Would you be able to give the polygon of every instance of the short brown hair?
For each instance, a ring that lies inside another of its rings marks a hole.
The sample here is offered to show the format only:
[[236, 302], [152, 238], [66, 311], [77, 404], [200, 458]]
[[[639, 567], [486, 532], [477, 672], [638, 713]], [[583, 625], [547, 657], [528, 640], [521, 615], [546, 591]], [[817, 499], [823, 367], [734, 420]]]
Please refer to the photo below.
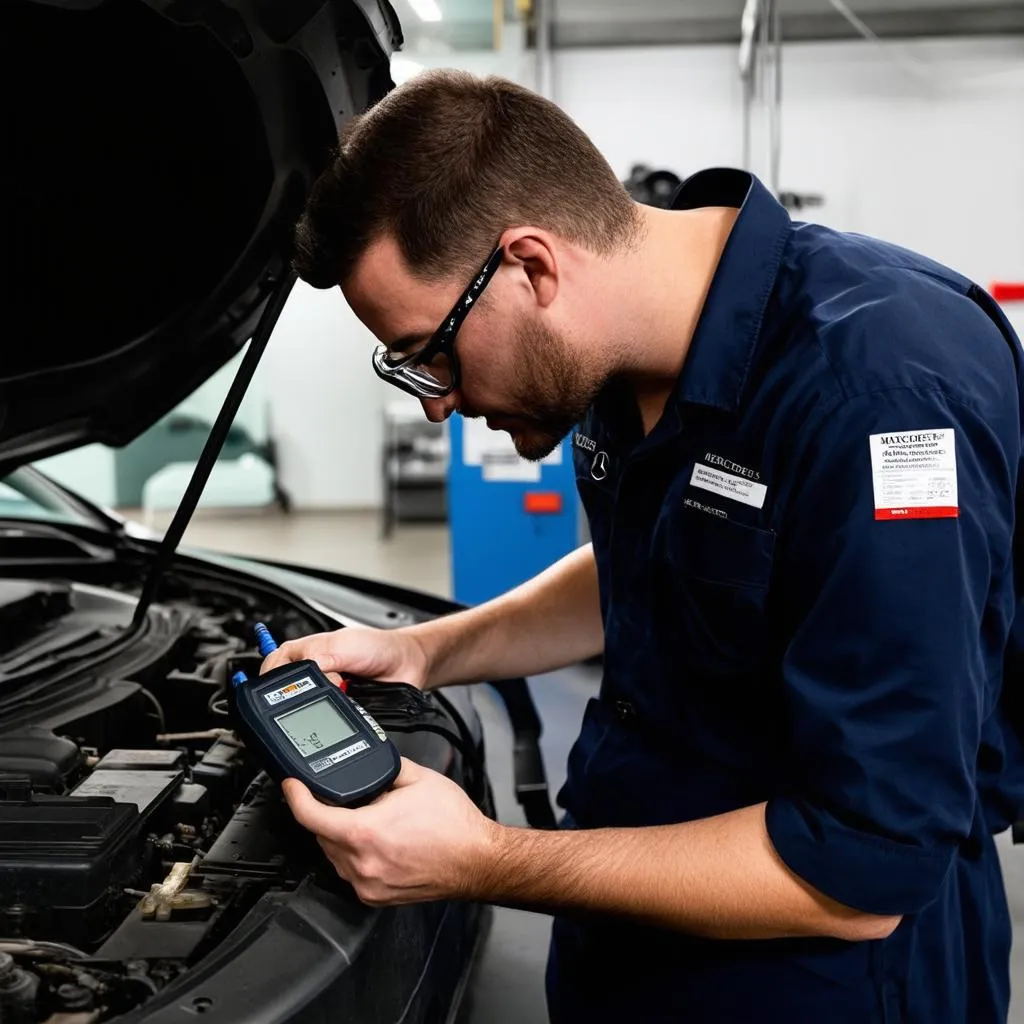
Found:
[[394, 236], [412, 272], [428, 281], [476, 271], [507, 227], [532, 224], [603, 255], [629, 243], [638, 230], [639, 218], [624, 187], [586, 134], [555, 104], [528, 90], [498, 77], [479, 78], [458, 70], [426, 71], [389, 94], [371, 110], [347, 123], [331, 162], [313, 186], [295, 236], [295, 267], [300, 276], [315, 287], [330, 287], [346, 280], [367, 246], [386, 233]]

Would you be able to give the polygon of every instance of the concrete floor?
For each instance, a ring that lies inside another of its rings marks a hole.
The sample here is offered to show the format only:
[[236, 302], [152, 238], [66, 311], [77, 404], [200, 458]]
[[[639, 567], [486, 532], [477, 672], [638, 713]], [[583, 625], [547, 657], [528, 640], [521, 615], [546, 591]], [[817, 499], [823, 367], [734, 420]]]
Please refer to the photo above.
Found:
[[[381, 540], [379, 516], [375, 513], [229, 514], [200, 512], [190, 525], [183, 544], [245, 555], [271, 555], [278, 560], [323, 567], [404, 585], [445, 596], [450, 595], [449, 535], [445, 526], [402, 524], [388, 541]], [[550, 921], [544, 916], [499, 908], [460, 1020], [464, 1024], [530, 1024], [546, 1021], [543, 981]], [[567, 753], [576, 735], [586, 700], [596, 691], [599, 680], [596, 670], [584, 667], [530, 680], [530, 686], [544, 725], [543, 752], [553, 795], [563, 782]], [[525, 824], [511, 789], [511, 736], [499, 702], [486, 687], [476, 687], [473, 694], [487, 733], [489, 771], [494, 785], [500, 820], [513, 824]], [[999, 841], [1016, 936], [1024, 924], [1024, 848], [1013, 848], [1004, 834]], [[1015, 946], [1012, 963], [1013, 991], [1024, 990], [1024, 943]], [[1009, 1024], [1024, 1024], [1024, 997], [1011, 1006]]]
[[[248, 511], [234, 514], [200, 510], [190, 523], [182, 542], [184, 546], [208, 548], [232, 554], [253, 555], [344, 572], [351, 575], [370, 578], [448, 597], [451, 589], [449, 536], [446, 525], [401, 523], [387, 542], [382, 539], [380, 513], [363, 511], [299, 513], [287, 515], [277, 512]], [[154, 522], [152, 528], [162, 532], [169, 520], [167, 516]], [[122, 513], [136, 518], [135, 512]]]

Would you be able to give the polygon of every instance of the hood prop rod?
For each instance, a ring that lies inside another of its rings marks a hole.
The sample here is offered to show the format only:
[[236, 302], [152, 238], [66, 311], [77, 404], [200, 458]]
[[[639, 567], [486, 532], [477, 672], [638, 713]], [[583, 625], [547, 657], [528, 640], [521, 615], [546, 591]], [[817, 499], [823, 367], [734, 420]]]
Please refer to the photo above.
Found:
[[294, 273], [289, 271], [273, 289], [243, 358], [217, 416], [180, 503], [165, 533], [143, 587], [133, 618], [133, 629], [140, 626], [158, 593], [160, 585], [198, 503], [239, 408], [296, 278]]

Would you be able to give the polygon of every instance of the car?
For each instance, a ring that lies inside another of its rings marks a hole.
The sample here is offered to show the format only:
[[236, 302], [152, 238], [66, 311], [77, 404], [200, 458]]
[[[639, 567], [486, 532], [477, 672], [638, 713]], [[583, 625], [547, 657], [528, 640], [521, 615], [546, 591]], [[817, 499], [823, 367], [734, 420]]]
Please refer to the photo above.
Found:
[[[22, 1024], [183, 1024], [199, 1017], [216, 1024], [454, 1021], [487, 926], [487, 908], [454, 900], [386, 909], [364, 906], [290, 814], [278, 788], [235, 732], [228, 693], [232, 674], [260, 670], [252, 625], [263, 620], [279, 640], [354, 625], [393, 628], [453, 612], [457, 606], [439, 598], [318, 569], [176, 549], [202, 483], [202, 469], [163, 540], [62, 486], [32, 466], [39, 458], [98, 441], [122, 446], [156, 422], [253, 339], [200, 466], [210, 463], [293, 280], [288, 259], [292, 224], [344, 121], [388, 91], [390, 54], [401, 44], [400, 25], [385, 0], [10, 0], [0, 12], [2, 32], [20, 45], [17, 89], [7, 90], [14, 142], [4, 160], [7, 335], [0, 358], [0, 1021]], [[486, 814], [495, 814], [482, 730], [468, 690], [428, 695], [405, 685], [353, 682], [351, 692], [390, 734], [402, 754], [455, 779]], [[539, 749], [540, 723], [523, 679], [494, 682], [512, 720], [517, 794], [531, 823], [553, 826]]]

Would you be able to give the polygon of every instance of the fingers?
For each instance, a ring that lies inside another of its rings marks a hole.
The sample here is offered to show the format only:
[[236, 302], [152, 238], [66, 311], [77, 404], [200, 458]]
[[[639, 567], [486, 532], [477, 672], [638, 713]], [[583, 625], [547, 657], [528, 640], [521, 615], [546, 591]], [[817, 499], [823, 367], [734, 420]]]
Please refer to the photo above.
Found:
[[260, 671], [261, 675], [288, 664], [303, 660], [314, 660], [326, 674], [342, 668], [336, 655], [323, 649], [330, 634], [320, 633], [282, 643], [278, 648], [264, 659]]
[[289, 778], [282, 783], [282, 790], [293, 815], [298, 823], [308, 830], [318, 835], [336, 838], [347, 816], [353, 813], [346, 809], [327, 805], [320, 802], [301, 781]]
[[303, 660], [308, 657], [306, 651], [314, 637], [305, 637], [298, 640], [287, 641], [283, 643], [273, 652], [265, 658], [262, 664], [260, 674], [264, 674], [274, 669], [296, 661]]
[[291, 662], [293, 658], [289, 656], [289, 652], [292, 642], [286, 642], [280, 646], [263, 660], [260, 670], [260, 675], [266, 674], [267, 672]]

